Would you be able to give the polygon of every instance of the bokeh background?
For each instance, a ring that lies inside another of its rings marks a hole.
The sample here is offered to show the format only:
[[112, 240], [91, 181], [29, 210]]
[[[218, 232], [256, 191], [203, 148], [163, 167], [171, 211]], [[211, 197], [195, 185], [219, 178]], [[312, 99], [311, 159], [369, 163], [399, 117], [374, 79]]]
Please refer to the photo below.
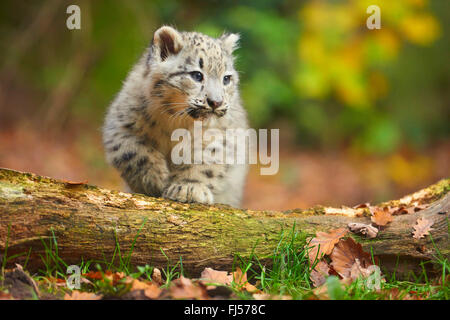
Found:
[[[140, 1], [136, 0], [82, 1], [4, 1], [0, 5], [0, 166], [73, 181], [83, 181], [114, 189], [122, 189], [121, 177], [104, 161], [100, 130], [105, 111], [131, 67], [151, 40], [152, 34], [161, 24], [170, 24], [182, 30], [194, 30], [218, 37], [224, 30], [241, 33], [241, 47], [237, 52], [237, 67], [241, 72], [241, 91], [253, 128], [280, 128], [280, 172], [274, 176], [260, 176], [258, 168], [252, 167], [247, 185], [244, 206], [253, 209], [286, 209], [320, 204], [333, 205], [341, 204], [352, 205], [368, 201], [375, 202], [400, 196], [450, 175], [449, 36], [450, 2], [445, 0], [341, 0], [317, 1], [285, 0], [232, 1], [168, 0]], [[373, 3], [381, 8], [381, 30], [366, 29], [366, 8]], [[68, 30], [66, 9], [72, 3], [81, 7], [81, 30]]]

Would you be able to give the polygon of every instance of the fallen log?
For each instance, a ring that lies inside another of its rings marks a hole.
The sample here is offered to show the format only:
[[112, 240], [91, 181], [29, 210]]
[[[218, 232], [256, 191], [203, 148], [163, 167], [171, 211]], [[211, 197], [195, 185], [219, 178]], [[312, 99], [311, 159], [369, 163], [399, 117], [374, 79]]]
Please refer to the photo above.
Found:
[[[318, 231], [347, 227], [349, 223], [370, 223], [369, 211], [365, 209], [317, 207], [306, 209], [297, 209], [284, 212], [243, 210], [221, 205], [215, 206], [178, 203], [164, 199], [103, 189], [82, 183], [74, 183], [0, 168], [0, 252], [10, 257], [22, 253], [28, 253], [7, 261], [11, 263], [23, 263], [27, 259], [27, 269], [34, 270], [43, 266], [42, 257], [46, 255], [44, 243], [57, 242], [58, 256], [68, 264], [76, 264], [90, 260], [103, 261], [111, 259], [118, 243], [123, 257], [133, 248], [130, 260], [132, 265], [149, 265], [164, 268], [179, 261], [181, 256], [184, 270], [193, 276], [207, 267], [230, 271], [236, 253], [246, 259], [254, 252], [260, 257], [269, 257], [280, 240], [280, 231], [294, 228], [313, 235]], [[397, 216], [373, 239], [366, 239], [351, 233], [353, 238], [379, 258], [383, 270], [389, 272], [396, 270], [397, 276], [412, 271], [421, 271], [420, 261], [435, 261], [438, 250], [443, 258], [449, 259], [448, 211], [450, 204], [450, 179], [446, 179], [406, 197], [381, 204], [387, 206], [407, 205], [418, 201], [428, 207], [424, 210]], [[412, 235], [413, 227], [420, 216], [433, 221], [431, 236], [416, 240]], [[431, 263], [427, 268], [433, 273]]]

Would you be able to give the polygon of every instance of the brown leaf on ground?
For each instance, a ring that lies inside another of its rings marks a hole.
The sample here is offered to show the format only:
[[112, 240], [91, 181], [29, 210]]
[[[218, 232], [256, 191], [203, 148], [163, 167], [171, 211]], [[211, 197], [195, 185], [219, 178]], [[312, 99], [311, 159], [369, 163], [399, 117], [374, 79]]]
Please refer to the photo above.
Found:
[[221, 271], [215, 270], [211, 268], [205, 268], [202, 272], [200, 278], [200, 280], [204, 283], [215, 283], [225, 285], [230, 285], [233, 280], [233, 275], [228, 273], [227, 271]]
[[205, 300], [209, 299], [206, 289], [203, 285], [199, 284], [194, 284], [191, 280], [181, 276], [181, 277], [173, 281], [170, 289], [170, 293], [173, 299], [194, 299]]
[[65, 185], [66, 188], [75, 188], [83, 186], [87, 184], [89, 182], [86, 180], [77, 182], [77, 181], [62, 180], [62, 181]]
[[357, 205], [353, 207], [355, 209], [368, 208], [370, 207], [370, 203], [366, 202], [368, 203], [362, 203]]
[[[57, 287], [67, 287], [67, 283], [65, 279], [59, 278], [50, 277], [46, 277], [38, 281], [38, 284], [46, 284], [50, 282], [53, 285]], [[80, 279], [80, 283], [81, 282], [87, 283], [85, 282], [91, 283], [91, 282], [83, 277]]]
[[370, 225], [365, 224], [361, 223], [350, 223], [349, 222], [348, 227], [352, 233], [360, 234], [367, 238], [371, 239], [376, 237], [378, 233], [378, 229]]
[[338, 229], [332, 230], [328, 233], [324, 232], [317, 232], [316, 237], [311, 239], [311, 240], [307, 246], [310, 248], [309, 253], [309, 259], [312, 264], [316, 259], [321, 259], [323, 255], [329, 255], [332, 251], [336, 243], [338, 243], [341, 238], [346, 235], [348, 229], [342, 228]]
[[427, 209], [429, 207], [426, 205], [418, 205], [414, 207], [413, 210], [415, 212], [416, 212]]
[[113, 283], [111, 284], [113, 285], [117, 284], [117, 282], [126, 277], [124, 276], [126, 275], [122, 272], [113, 272], [109, 270], [108, 270], [104, 272], [105, 273], [98, 271], [91, 271], [81, 275], [87, 279], [94, 280], [105, 280], [105, 279]]
[[156, 284], [161, 285], [163, 284], [162, 275], [161, 277], [161, 272], [158, 268], [154, 268], [152, 274], [152, 279]]
[[255, 293], [252, 295], [255, 300], [292, 300], [292, 297], [288, 295], [271, 295], [267, 293]]
[[361, 275], [364, 276], [366, 270], [369, 266], [373, 265], [371, 258], [369, 254], [363, 251], [362, 246], [358, 243], [355, 242], [352, 238], [348, 238], [348, 239], [340, 241], [335, 247], [331, 255], [331, 265], [341, 277], [345, 279], [347, 278], [354, 279], [355, 275], [357, 277]]
[[93, 293], [86, 292], [82, 292], [77, 290], [75, 290], [71, 292], [71, 294], [66, 293], [64, 297], [64, 300], [100, 300], [102, 297], [102, 295], [97, 295]]
[[[90, 271], [90, 272], [82, 274], [85, 278], [93, 280], [102, 280], [103, 278], [103, 273], [99, 271]], [[105, 274], [106, 276], [106, 273]]]
[[419, 239], [426, 236], [424, 235], [428, 235], [431, 230], [434, 230], [430, 227], [432, 226], [434, 222], [425, 218], [421, 217], [423, 218], [419, 218], [416, 222], [417, 223], [414, 227], [413, 236], [413, 238], [418, 239]]
[[352, 266], [350, 270], [350, 279], [354, 280], [360, 277], [365, 278], [369, 277], [373, 271], [370, 267], [370, 265], [368, 268], [362, 267], [360, 262], [357, 258], [355, 262]]
[[[409, 296], [406, 291], [401, 291], [397, 288], [393, 288], [388, 290], [383, 290], [379, 293], [384, 296], [382, 297], [386, 300], [403, 300], [407, 295]], [[404, 300], [408, 300], [410, 299], [406, 299]]]
[[397, 215], [410, 214], [415, 212], [415, 207], [411, 207], [399, 206], [401, 207], [394, 208], [392, 211], [392, 215]]
[[389, 208], [386, 207], [382, 209], [384, 210], [377, 209], [379, 208], [376, 209], [372, 212], [371, 221], [377, 225], [380, 226], [384, 226], [393, 221], [393, 219], [391, 213], [389, 212]]
[[233, 281], [239, 286], [241, 290], [245, 290], [251, 293], [258, 293], [261, 291], [258, 289], [253, 285], [248, 282], [246, 273], [242, 273], [242, 270], [238, 267], [235, 272], [232, 273]]
[[356, 209], [343, 206], [342, 208], [324, 207], [324, 211], [326, 215], [342, 215], [350, 217], [355, 217], [363, 215], [364, 211], [364, 208], [358, 208]]
[[410, 291], [400, 290], [397, 288], [392, 288], [388, 290], [381, 290], [380, 293], [384, 300], [423, 300], [423, 298], [425, 298], [418, 294], [414, 291]]
[[410, 195], [408, 195], [400, 199], [399, 200], [400, 204], [407, 206], [412, 206], [410, 205], [416, 206], [421, 204], [421, 202], [429, 196], [430, 190], [426, 189], [425, 189], [418, 191]]
[[314, 299], [315, 300], [329, 300], [330, 298], [328, 294], [328, 288], [326, 284], [324, 284], [316, 288], [312, 291], [313, 295], [310, 300]]
[[318, 287], [325, 283], [326, 279], [326, 278], [330, 273], [330, 268], [328, 264], [324, 261], [320, 261], [310, 273], [310, 279], [313, 283], [314, 287]]
[[13, 298], [14, 297], [10, 294], [5, 292], [0, 291], [0, 300], [12, 300]]
[[130, 291], [143, 291], [143, 293], [147, 298], [152, 299], [157, 299], [160, 295], [162, 291], [159, 287], [159, 286], [152, 282], [146, 282], [135, 279], [134, 279], [132, 283], [132, 285]]

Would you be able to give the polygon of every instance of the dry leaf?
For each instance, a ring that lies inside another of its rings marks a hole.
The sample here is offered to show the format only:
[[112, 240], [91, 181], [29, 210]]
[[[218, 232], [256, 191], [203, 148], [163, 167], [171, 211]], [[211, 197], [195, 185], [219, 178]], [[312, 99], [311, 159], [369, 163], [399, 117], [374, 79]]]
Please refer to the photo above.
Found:
[[378, 233], [378, 229], [370, 225], [359, 223], [349, 223], [348, 226], [351, 232], [363, 235], [365, 237], [370, 239], [376, 237]]
[[431, 227], [432, 226], [434, 222], [430, 220], [428, 220], [424, 218], [420, 218], [415, 222], [418, 223], [414, 226], [413, 237], [413, 238], [418, 239], [419, 239], [429, 234], [430, 231], [433, 230]]
[[325, 283], [327, 275], [328, 277], [330, 270], [330, 269], [329, 265], [325, 262], [324, 261], [320, 261], [310, 273], [310, 279], [313, 283], [314, 287], [318, 287]]
[[265, 293], [255, 293], [252, 295], [255, 300], [292, 300], [292, 297], [288, 295], [272, 295]]
[[62, 181], [65, 185], [66, 188], [75, 188], [86, 185], [88, 182], [87, 180], [78, 182], [66, 180], [62, 180]]
[[241, 290], [245, 290], [251, 293], [256, 293], [261, 291], [258, 289], [253, 285], [248, 282], [246, 273], [243, 274], [241, 269], [238, 267], [234, 273], [233, 271], [233, 281], [239, 286]]
[[313, 263], [317, 256], [317, 259], [321, 259], [323, 255], [329, 255], [332, 251], [336, 243], [338, 243], [340, 239], [347, 233], [347, 229], [343, 228], [332, 230], [328, 233], [324, 232], [317, 232], [316, 237], [311, 239], [311, 240], [307, 246], [310, 247], [309, 256], [310, 262]]
[[357, 205], [353, 207], [355, 209], [368, 208], [370, 207], [370, 203], [366, 202], [368, 203], [362, 203]]
[[399, 200], [400, 203], [407, 206], [410, 205], [416, 205], [420, 204], [418, 202], [429, 195], [430, 191], [431, 190], [425, 189], [418, 191], [410, 195], [408, 195], [400, 199]]
[[135, 279], [134, 279], [132, 283], [131, 291], [139, 290], [143, 290], [144, 295], [149, 298], [152, 299], [157, 299], [161, 293], [162, 291], [157, 285], [153, 283], [149, 283]]
[[13, 298], [14, 297], [10, 294], [5, 292], [0, 291], [0, 300], [12, 300]]
[[418, 292], [410, 291], [408, 292], [404, 290], [400, 290], [397, 288], [393, 288], [388, 290], [383, 290], [379, 293], [383, 295], [385, 300], [423, 300], [423, 298], [416, 293]]
[[[335, 247], [331, 254], [331, 265], [341, 277], [345, 279], [348, 278], [352, 279], [352, 270], [354, 275], [356, 271], [355, 268], [361, 269], [366, 269], [372, 264], [370, 255], [362, 250], [362, 246], [358, 243], [355, 242], [352, 238], [348, 238], [348, 239], [340, 241]], [[354, 266], [356, 262], [357, 266]]]
[[230, 274], [226, 271], [221, 271], [215, 270], [211, 268], [205, 268], [202, 272], [200, 278], [204, 283], [215, 283], [225, 285], [230, 285], [233, 279], [233, 275]]
[[158, 284], [161, 285], [163, 284], [162, 275], [161, 277], [161, 272], [158, 268], [154, 268], [151, 276], [153, 281]]
[[418, 205], [413, 208], [414, 212], [418, 212], [419, 211], [424, 210], [428, 207], [425, 205]]
[[370, 266], [366, 268], [361, 266], [361, 264], [358, 258], [356, 258], [356, 260], [354, 264], [352, 266], [350, 270], [350, 278], [353, 280], [355, 280], [360, 277], [365, 278], [369, 277], [372, 274], [373, 270]]
[[414, 207], [409, 207], [401, 206], [397, 208], [396, 208], [392, 211], [392, 215], [397, 215], [410, 214], [415, 212], [415, 211]]
[[204, 300], [209, 298], [207, 294], [206, 289], [204, 286], [194, 284], [191, 280], [181, 276], [181, 277], [173, 281], [170, 289], [170, 293], [173, 299], [199, 299]]
[[364, 211], [364, 208], [355, 209], [353, 208], [346, 207], [338, 208], [326, 207], [325, 206], [324, 211], [326, 215], [342, 215], [350, 217], [355, 217], [363, 215]]
[[316, 288], [312, 291], [314, 295], [317, 299], [324, 300], [329, 300], [330, 298], [328, 294], [328, 288], [326, 284], [324, 284]]
[[73, 290], [70, 295], [67, 293], [65, 294], [64, 299], [65, 300], [99, 300], [103, 297], [101, 295], [97, 295], [93, 293], [83, 292], [77, 290]]
[[125, 278], [125, 274], [122, 272], [117, 272], [113, 273], [112, 271], [108, 270], [103, 273], [99, 271], [91, 271], [81, 275], [84, 277], [91, 280], [102, 280], [106, 279], [112, 282], [112, 285], [114, 285], [119, 281], [124, 278]]
[[372, 214], [371, 221], [377, 225], [380, 226], [384, 226], [393, 221], [393, 220], [392, 216], [387, 207], [386, 207], [382, 210], [376, 209]]

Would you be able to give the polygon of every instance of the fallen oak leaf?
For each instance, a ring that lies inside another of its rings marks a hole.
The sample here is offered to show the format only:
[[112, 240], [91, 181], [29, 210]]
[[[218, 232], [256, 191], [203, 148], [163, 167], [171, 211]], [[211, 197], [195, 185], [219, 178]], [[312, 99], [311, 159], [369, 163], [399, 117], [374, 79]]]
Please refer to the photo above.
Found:
[[206, 287], [202, 286], [202, 284], [198, 285], [194, 284], [191, 280], [181, 276], [177, 279], [173, 281], [172, 280], [172, 284], [170, 288], [170, 293], [173, 299], [193, 299], [206, 300], [210, 298], [207, 294]]
[[[42, 278], [42, 280], [39, 280], [38, 283], [43, 284], [48, 282], [55, 286], [59, 287], [63, 287], [67, 286], [67, 283], [65, 279], [52, 277], [44, 277], [46, 278]], [[85, 278], [80, 278], [83, 279]]]
[[343, 206], [344, 207], [339, 208], [327, 207], [324, 208], [324, 213], [327, 215], [342, 215], [350, 217], [356, 217], [360, 216], [364, 214], [364, 208], [351, 208]]
[[[233, 275], [230, 274], [226, 271], [221, 271], [215, 270], [211, 268], [205, 268], [202, 272], [200, 278], [200, 280], [204, 283], [215, 283], [225, 285], [229, 285], [232, 283], [233, 279]], [[208, 290], [210, 286], [209, 285]]]
[[424, 235], [428, 235], [431, 230], [434, 230], [430, 227], [432, 226], [434, 222], [425, 218], [421, 218], [417, 219], [416, 224], [413, 228], [414, 228], [413, 234], [413, 238], [418, 239], [419, 239], [426, 236]]
[[252, 295], [255, 300], [292, 300], [292, 296], [286, 295], [271, 295], [267, 293], [254, 293]]
[[66, 293], [64, 297], [64, 300], [100, 300], [102, 297], [102, 295], [97, 295], [93, 293], [86, 292], [82, 292], [77, 290], [75, 290], [71, 292], [71, 294]]
[[66, 180], [62, 180], [62, 181], [65, 185], [66, 188], [77, 188], [86, 185], [88, 182], [88, 180], [80, 181], [79, 182]]
[[424, 210], [429, 206], [423, 205], [418, 205], [414, 207], [413, 208], [414, 212], [418, 212], [419, 211]]
[[393, 221], [393, 220], [392, 216], [387, 207], [386, 207], [382, 209], [384, 210], [379, 210], [377, 209], [372, 212], [371, 221], [377, 225], [380, 226], [384, 226]]
[[411, 205], [418, 205], [420, 200], [424, 199], [429, 195], [430, 191], [431, 190], [425, 189], [418, 191], [410, 195], [408, 195], [400, 199], [399, 198], [399, 203], [406, 206]]
[[90, 272], [82, 274], [85, 278], [93, 280], [103, 280], [103, 274], [99, 271], [90, 271]]
[[325, 283], [326, 281], [326, 277], [330, 275], [330, 269], [329, 264], [324, 261], [319, 261], [315, 267], [310, 273], [310, 279], [313, 283], [314, 287], [319, 287]]
[[313, 296], [309, 298], [311, 299], [326, 300], [330, 300], [330, 292], [335, 292], [335, 293], [340, 291], [343, 292], [344, 288], [350, 284], [351, 282], [347, 279], [338, 279], [338, 277], [330, 277], [328, 281], [322, 285], [312, 290], [312, 292]]
[[109, 270], [108, 270], [104, 272], [104, 273], [100, 271], [91, 271], [87, 273], [82, 274], [83, 277], [87, 279], [94, 280], [100, 280], [104, 281], [105, 280], [110, 281], [113, 285], [117, 284], [117, 282], [124, 278], [125, 278], [125, 274], [122, 272], [113, 272]]
[[9, 293], [4, 292], [0, 291], [0, 300], [12, 300], [14, 299], [12, 295]]
[[162, 291], [154, 282], [149, 283], [135, 279], [133, 279], [132, 284], [130, 291], [138, 291], [142, 290], [144, 295], [148, 298], [151, 299], [157, 299], [160, 295]]
[[352, 208], [354, 209], [369, 208], [370, 207], [370, 203], [366, 202], [367, 203], [362, 203], [355, 206]]
[[373, 266], [375, 265], [370, 265], [366, 268], [361, 266], [361, 264], [358, 258], [357, 258], [355, 262], [352, 266], [350, 270], [350, 278], [351, 280], [355, 280], [360, 277], [363, 278], [368, 278], [374, 271]]
[[348, 229], [342, 228], [338, 229], [332, 230], [328, 233], [324, 232], [319, 232], [321, 231], [316, 232], [316, 237], [311, 239], [307, 245], [310, 249], [308, 254], [311, 265], [316, 259], [321, 259], [323, 255], [329, 255], [332, 251], [336, 243], [338, 243], [341, 238], [346, 235]]
[[[351, 277], [356, 275], [356, 268], [361, 269], [366, 269], [373, 264], [370, 255], [366, 252], [363, 251], [361, 244], [357, 243], [350, 237], [348, 239], [339, 241], [339, 242], [334, 248], [331, 254], [331, 265], [336, 272], [344, 279], [350, 279], [355, 280]], [[363, 275], [361, 271], [358, 275]], [[357, 265], [355, 268], [355, 262]]]
[[380, 293], [386, 301], [387, 300], [411, 300], [411, 298], [407, 292], [403, 290], [404, 291], [402, 291], [397, 288], [392, 288], [388, 290], [381, 290]]
[[378, 229], [374, 226], [361, 223], [350, 223], [349, 222], [348, 227], [352, 233], [362, 234], [365, 237], [371, 239], [376, 237], [378, 233]]
[[258, 289], [253, 285], [248, 282], [247, 278], [247, 274], [242, 272], [242, 270], [238, 267], [234, 273], [233, 271], [233, 279], [234, 283], [236, 283], [240, 289], [241, 290], [245, 290], [251, 293], [258, 293], [261, 291]]
[[394, 211], [393, 209], [392, 215], [397, 215], [410, 214], [415, 212], [414, 207], [409, 207], [401, 206], [397, 208], [396, 207]]

